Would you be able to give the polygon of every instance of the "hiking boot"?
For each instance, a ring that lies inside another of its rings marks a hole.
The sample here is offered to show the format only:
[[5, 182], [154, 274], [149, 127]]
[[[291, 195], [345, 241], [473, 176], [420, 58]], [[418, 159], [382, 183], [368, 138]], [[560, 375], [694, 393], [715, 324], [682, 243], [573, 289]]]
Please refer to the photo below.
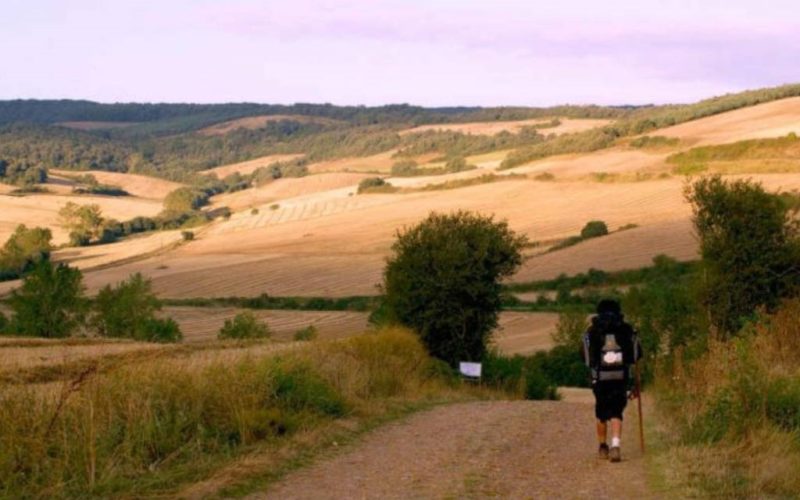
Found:
[[621, 452], [620, 447], [611, 447], [609, 452], [609, 456], [610, 462], [620, 462], [621, 460]]
[[600, 459], [604, 459], [604, 460], [609, 458], [609, 448], [607, 444], [604, 443], [599, 445], [599, 450], [598, 454]]

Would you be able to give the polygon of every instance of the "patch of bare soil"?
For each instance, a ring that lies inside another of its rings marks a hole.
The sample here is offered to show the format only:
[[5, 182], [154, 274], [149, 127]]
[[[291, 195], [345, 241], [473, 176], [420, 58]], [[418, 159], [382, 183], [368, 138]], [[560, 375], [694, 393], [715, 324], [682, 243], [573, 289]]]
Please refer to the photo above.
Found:
[[593, 409], [590, 398], [568, 398], [565, 402], [506, 401], [465, 403], [436, 408], [374, 431], [359, 443], [339, 454], [291, 474], [268, 490], [250, 497], [271, 499], [376, 498], [481, 498], [490, 497], [513, 498], [659, 498], [645, 483], [644, 462], [634, 435], [635, 411], [629, 407], [627, 436], [623, 439], [623, 462], [616, 464], [597, 459]]

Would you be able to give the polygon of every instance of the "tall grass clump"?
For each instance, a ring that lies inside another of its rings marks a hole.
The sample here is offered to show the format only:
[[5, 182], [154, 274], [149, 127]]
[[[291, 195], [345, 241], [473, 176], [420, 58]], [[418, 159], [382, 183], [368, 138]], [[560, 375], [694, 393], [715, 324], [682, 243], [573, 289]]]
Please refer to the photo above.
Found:
[[90, 368], [55, 391], [31, 387], [4, 387], [0, 395], [0, 498], [71, 497], [172, 494], [180, 484], [200, 480], [244, 452], [279, 444], [300, 431], [310, 430], [342, 417], [355, 418], [379, 417], [404, 404], [434, 398], [449, 390], [433, 368], [434, 364], [415, 335], [405, 330], [394, 329], [329, 343], [315, 343], [279, 356], [241, 358], [213, 364], [191, 364], [163, 361], [121, 366], [101, 374]]

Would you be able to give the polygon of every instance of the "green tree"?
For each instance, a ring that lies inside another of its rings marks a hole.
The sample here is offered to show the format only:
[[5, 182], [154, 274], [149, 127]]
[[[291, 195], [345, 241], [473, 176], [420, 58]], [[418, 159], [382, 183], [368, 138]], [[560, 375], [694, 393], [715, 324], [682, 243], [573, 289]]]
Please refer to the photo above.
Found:
[[796, 211], [791, 209], [779, 195], [766, 192], [760, 184], [745, 180], [724, 181], [720, 176], [712, 176], [698, 181], [687, 188], [686, 197], [693, 207], [693, 222], [700, 241], [703, 281], [701, 294], [711, 322], [723, 337], [734, 334], [742, 325], [744, 320], [762, 306], [770, 310], [777, 306], [781, 298], [796, 292], [800, 279], [800, 247], [798, 243], [798, 227], [795, 217]]
[[113, 287], [108, 285], [100, 290], [94, 302], [94, 314], [91, 321], [92, 326], [96, 328], [99, 335], [107, 337], [143, 339], [147, 338], [152, 320], [156, 319], [156, 313], [161, 310], [161, 303], [152, 291], [152, 281], [144, 278], [139, 272]]
[[558, 322], [555, 330], [552, 335], [552, 339], [557, 345], [566, 346], [574, 352], [578, 352], [582, 344], [582, 338], [588, 327], [587, 315], [585, 311], [577, 308], [561, 312], [558, 318]]
[[609, 231], [605, 222], [601, 221], [589, 221], [584, 227], [581, 231], [580, 235], [582, 239], [588, 239], [601, 236], [607, 235]]
[[221, 339], [238, 339], [261, 338], [268, 338], [271, 334], [268, 325], [257, 318], [249, 310], [236, 315], [233, 319], [226, 320], [218, 336]]
[[104, 227], [104, 220], [101, 209], [98, 204], [83, 205], [79, 205], [73, 202], [68, 202], [59, 212], [60, 222], [62, 226], [70, 232], [70, 237], [71, 243], [77, 246], [82, 246], [100, 238]]
[[206, 204], [209, 197], [206, 193], [200, 190], [188, 187], [183, 187], [173, 191], [167, 195], [164, 201], [164, 211], [171, 213], [182, 213], [194, 211]]
[[84, 295], [83, 277], [81, 271], [63, 264], [54, 265], [47, 259], [36, 264], [33, 269], [24, 279], [21, 287], [13, 292], [9, 302], [14, 314], [11, 330], [19, 334], [53, 338], [67, 337], [83, 324], [87, 305]]
[[462, 211], [450, 215], [433, 214], [416, 226], [399, 233], [392, 248], [393, 254], [385, 268], [383, 285], [388, 318], [410, 327], [419, 334], [431, 353], [454, 366], [460, 361], [480, 360], [486, 351], [486, 346], [492, 330], [496, 327], [501, 303], [501, 279], [511, 275], [522, 262], [521, 250], [527, 241], [526, 237], [516, 235], [505, 222], [495, 222], [493, 218]]
[[40, 261], [48, 259], [52, 250], [52, 234], [49, 229], [36, 227], [29, 229], [24, 225], [19, 225], [0, 251], [0, 270], [12, 274], [20, 275]]

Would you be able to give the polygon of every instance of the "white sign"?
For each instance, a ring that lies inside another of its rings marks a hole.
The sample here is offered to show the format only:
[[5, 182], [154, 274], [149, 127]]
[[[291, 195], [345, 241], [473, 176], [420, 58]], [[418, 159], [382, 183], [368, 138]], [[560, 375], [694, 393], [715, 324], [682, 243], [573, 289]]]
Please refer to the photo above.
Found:
[[481, 378], [482, 368], [482, 363], [466, 362], [460, 362], [459, 366], [459, 370], [462, 375], [468, 377], [477, 378]]

